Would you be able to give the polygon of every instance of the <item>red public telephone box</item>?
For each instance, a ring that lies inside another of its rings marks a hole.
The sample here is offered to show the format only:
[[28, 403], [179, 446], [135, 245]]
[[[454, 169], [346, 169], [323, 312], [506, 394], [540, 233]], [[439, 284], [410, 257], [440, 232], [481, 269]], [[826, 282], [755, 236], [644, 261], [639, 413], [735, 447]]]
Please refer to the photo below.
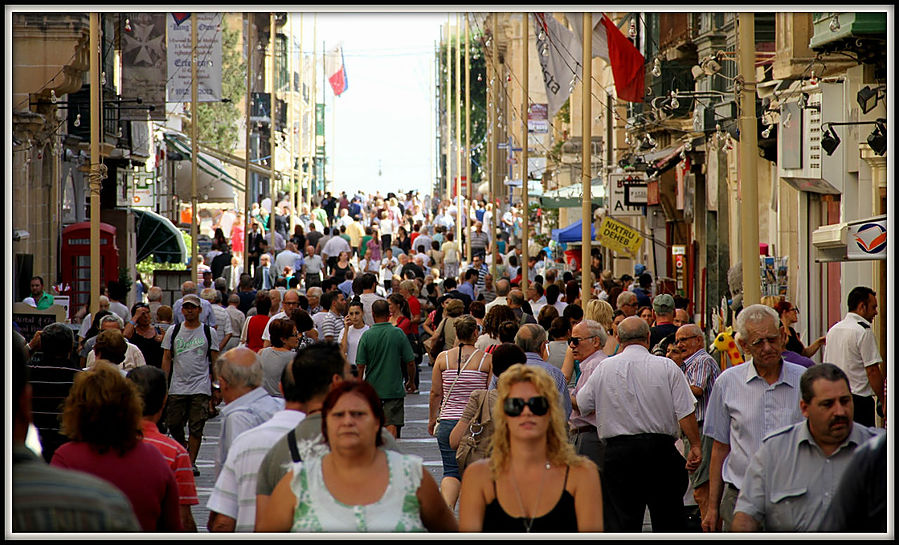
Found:
[[[61, 255], [62, 283], [70, 288], [63, 295], [70, 296], [69, 319], [84, 305], [90, 302], [90, 285], [91, 281], [90, 260], [90, 222], [81, 222], [66, 227], [62, 233], [62, 250]], [[116, 227], [105, 223], [100, 223], [100, 284], [104, 285], [111, 280], [118, 280], [118, 251], [116, 243]]]

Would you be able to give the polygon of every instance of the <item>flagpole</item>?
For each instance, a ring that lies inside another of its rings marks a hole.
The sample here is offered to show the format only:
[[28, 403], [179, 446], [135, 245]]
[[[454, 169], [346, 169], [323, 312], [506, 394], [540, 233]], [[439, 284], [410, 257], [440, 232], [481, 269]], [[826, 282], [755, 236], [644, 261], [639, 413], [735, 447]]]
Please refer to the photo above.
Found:
[[[306, 103], [303, 96], [303, 90], [305, 71], [305, 57], [303, 47], [304, 17], [301, 11], [300, 16], [299, 57], [300, 62], [299, 77], [299, 84], [298, 88], [300, 105], [300, 122], [298, 127], [300, 155], [300, 163], [302, 163], [306, 156], [303, 135], [303, 125], [307, 115], [306, 107]], [[306, 187], [306, 196], [304, 202], [308, 199], [308, 180], [301, 166], [300, 175], [300, 198], [302, 198], [303, 188]], [[305, 254], [305, 248], [300, 248], [299, 251]]]
[[738, 19], [738, 45], [740, 52], [738, 63], [739, 74], [745, 83], [738, 97], [739, 126], [740, 130], [739, 155], [740, 161], [741, 231], [743, 290], [743, 307], [758, 303], [761, 296], [761, 290], [759, 272], [759, 222], [757, 210], [758, 192], [758, 179], [756, 163], [757, 143], [755, 92], [750, 82], [755, 81], [755, 37], [754, 13], [740, 12]]
[[323, 151], [322, 178], [322, 191], [327, 191], [328, 181], [326, 168], [328, 163], [327, 158], [326, 120], [326, 84], [327, 80], [326, 67], [327, 52], [324, 40], [322, 43], [322, 103], [323, 107], [322, 114], [322, 130], [323, 138], [322, 147]]
[[290, 174], [289, 197], [290, 200], [289, 235], [293, 236], [296, 220], [296, 211], [295, 200], [296, 196], [295, 187], [296, 174], [295, 165], [295, 123], [294, 111], [295, 105], [295, 93], [293, 77], [294, 75], [294, 64], [293, 59], [294, 53], [293, 30], [293, 18], [291, 14], [287, 14], [288, 20], [288, 45], [287, 52], [288, 56], [287, 60], [288, 68], [288, 100], [287, 104], [288, 110], [288, 127], [287, 134], [290, 138], [289, 147], [290, 161], [289, 168]]
[[244, 217], [244, 272], [250, 274], [250, 259], [249, 255], [250, 249], [251, 204], [252, 200], [251, 181], [252, 177], [250, 169], [251, 135], [251, 124], [250, 120], [252, 104], [252, 80], [253, 68], [252, 61], [254, 44], [252, 38], [253, 18], [249, 13], [245, 13], [246, 31], [245, 39], [247, 55], [246, 60], [246, 82], [245, 115], [246, 120], [245, 129], [245, 174]]
[[[470, 115], [470, 47], [469, 14], [466, 11], [465, 16], [465, 124], [466, 128], [465, 133], [465, 166], [466, 178], [468, 186], [468, 200], [466, 208], [466, 217], [470, 222], [473, 215], [472, 205], [473, 201], [473, 182], [471, 174], [471, 160], [470, 137], [471, 130]], [[467, 244], [467, 262], [471, 263], [471, 245]]]
[[100, 29], [100, 13], [92, 12], [89, 17], [89, 63], [90, 85], [90, 172], [89, 176], [90, 198], [90, 309], [94, 317], [99, 310], [100, 282], [101, 273], [100, 264], [100, 195], [102, 180], [101, 176], [102, 166], [99, 141], [100, 137], [102, 108], [101, 103], [100, 63], [101, 45], [99, 33]]
[[273, 259], [275, 252], [275, 219], [276, 197], [275, 168], [276, 142], [275, 136], [276, 106], [275, 86], [276, 88], [275, 71], [275, 13], [271, 11], [270, 16], [269, 51], [270, 62], [269, 69], [270, 95], [270, 124], [269, 137], [270, 149], [269, 164], [270, 168], [269, 183], [269, 193], [270, 203], [269, 220], [271, 241], [269, 251]]
[[191, 141], [192, 149], [191, 170], [191, 278], [193, 282], [198, 282], [198, 255], [197, 188], [197, 177], [198, 131], [199, 117], [197, 109], [198, 105], [198, 68], [197, 64], [198, 30], [198, 15], [194, 11], [191, 15]]
[[[452, 92], [451, 87], [451, 49], [450, 26], [450, 16], [448, 12], [447, 16], [446, 33], [446, 62], [445, 60], [446, 74], [445, 100], [446, 106], [445, 125], [446, 127], [445, 158], [445, 173], [446, 177], [445, 184], [446, 199], [451, 200], [452, 166], [451, 163], [451, 141], [452, 137], [451, 120], [451, 96]], [[460, 250], [462, 243], [460, 239], [458, 242]]]
[[[455, 56], [455, 99], [456, 151], [456, 211], [457, 209], [456, 228], [457, 238], [462, 242], [462, 231], [464, 216], [464, 211], [461, 187], [461, 143], [462, 139], [461, 128], [461, 35], [460, 31], [461, 23], [461, 14], [457, 12], [456, 21], [455, 43], [456, 47]], [[470, 239], [465, 246], [470, 246]]]
[[522, 293], [527, 293], [529, 281], [528, 267], [529, 261], [529, 203], [528, 158], [528, 111], [529, 101], [528, 97], [529, 85], [529, 43], [528, 12], [523, 12], [522, 17], [522, 108], [521, 112], [522, 132], [522, 163], [521, 167], [522, 179], [522, 252], [523, 272], [521, 282]]
[[[488, 151], [490, 155], [490, 179], [491, 199], [493, 211], [493, 221], [494, 237], [498, 237], [499, 229], [499, 219], [500, 211], [497, 187], [496, 172], [496, 166], [497, 154], [496, 150], [497, 140], [497, 118], [496, 103], [498, 98], [497, 87], [499, 78], [498, 67], [497, 39], [494, 35], [491, 39], [491, 64], [494, 76], [492, 80], [496, 83], [492, 86], [493, 105], [488, 105], [488, 114], [490, 118], [490, 129], [493, 139], [489, 144]], [[498, 245], [494, 243], [493, 252], [493, 257], [491, 265], [491, 274], [496, 280], [496, 269], [498, 262]], [[494, 12], [492, 16], [491, 34], [496, 34], [496, 30], [498, 14]]]
[[312, 91], [310, 96], [312, 100], [312, 147], [311, 151], [312, 163], [312, 175], [310, 179], [309, 201], [310, 213], [312, 209], [312, 202], [313, 188], [317, 188], [317, 181], [316, 176], [317, 170], [317, 156], [318, 142], [317, 119], [317, 75], [316, 71], [317, 63], [317, 13], [313, 13], [313, 55], [311, 71], [312, 79]]
[[591, 145], [592, 97], [591, 93], [592, 81], [592, 13], [583, 13], [582, 28], [583, 37], [582, 58], [582, 169], [582, 218], [581, 291], [581, 302], [582, 306], [589, 300], [592, 293], [591, 272], [591, 250], [592, 244], [591, 233], [592, 221], [591, 198]]

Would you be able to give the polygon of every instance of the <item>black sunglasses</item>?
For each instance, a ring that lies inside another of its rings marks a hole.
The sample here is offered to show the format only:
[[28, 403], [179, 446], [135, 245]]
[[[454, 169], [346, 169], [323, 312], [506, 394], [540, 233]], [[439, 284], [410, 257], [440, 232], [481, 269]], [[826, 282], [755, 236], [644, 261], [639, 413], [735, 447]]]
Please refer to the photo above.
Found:
[[568, 344], [575, 347], [578, 346], [581, 341], [585, 341], [585, 340], [597, 337], [596, 335], [592, 335], [594, 336], [582, 337], [584, 338], [574, 337], [570, 337], [568, 341]]
[[540, 416], [544, 415], [548, 412], [549, 406], [547, 398], [543, 396], [537, 396], [527, 399], [510, 397], [505, 399], [503, 405], [504, 412], [507, 416], [516, 417], [521, 415], [525, 406], [529, 407], [531, 412], [536, 416]]

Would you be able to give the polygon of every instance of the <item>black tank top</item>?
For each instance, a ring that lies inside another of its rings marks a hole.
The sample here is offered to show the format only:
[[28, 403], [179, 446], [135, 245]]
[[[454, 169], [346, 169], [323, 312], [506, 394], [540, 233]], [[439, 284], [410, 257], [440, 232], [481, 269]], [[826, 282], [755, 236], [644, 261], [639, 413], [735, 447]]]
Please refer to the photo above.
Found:
[[[561, 495], [555, 506], [545, 515], [535, 518], [531, 527], [531, 532], [576, 532], [578, 528], [573, 496], [566, 490], [568, 474], [571, 467], [567, 467]], [[496, 482], [493, 481], [495, 499], [486, 506], [482, 531], [486, 533], [497, 532], [525, 532], [527, 519], [523, 517], [513, 517], [507, 514], [499, 503], [496, 493]]]
[[[161, 367], [163, 352], [161, 345], [161, 341], [157, 342], [152, 338], [148, 338], [144, 337], [135, 331], [130, 340], [142, 353], [145, 359], [146, 364], [152, 366]], [[154, 333], [161, 333], [160, 329], [154, 326]]]

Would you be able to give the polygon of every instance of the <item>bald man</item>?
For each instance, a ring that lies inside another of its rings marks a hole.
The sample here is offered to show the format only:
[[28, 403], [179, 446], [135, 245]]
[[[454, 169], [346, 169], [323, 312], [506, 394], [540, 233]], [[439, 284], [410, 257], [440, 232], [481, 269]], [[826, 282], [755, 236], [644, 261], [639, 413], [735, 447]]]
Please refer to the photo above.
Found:
[[225, 407], [221, 411], [222, 422], [215, 466], [215, 474], [217, 478], [233, 440], [243, 432], [268, 420], [277, 412], [283, 409], [284, 400], [269, 395], [262, 385], [264, 374], [262, 364], [258, 359], [256, 353], [247, 348], [238, 347], [227, 351], [216, 359], [215, 370]]
[[[683, 532], [686, 527], [683, 499], [687, 483], [687, 471], [694, 471], [701, 461], [700, 438], [695, 416], [695, 399], [683, 373], [673, 361], [667, 358], [653, 355], [649, 352], [649, 325], [639, 317], [631, 316], [622, 320], [617, 329], [622, 352], [604, 360], [576, 395], [576, 403], [582, 415], [594, 413], [599, 436], [605, 444], [602, 467], [604, 529], [613, 532], [641, 532], [645, 510], [649, 507], [653, 532]], [[687, 462], [673, 446], [681, 430], [691, 440], [691, 448]]]

